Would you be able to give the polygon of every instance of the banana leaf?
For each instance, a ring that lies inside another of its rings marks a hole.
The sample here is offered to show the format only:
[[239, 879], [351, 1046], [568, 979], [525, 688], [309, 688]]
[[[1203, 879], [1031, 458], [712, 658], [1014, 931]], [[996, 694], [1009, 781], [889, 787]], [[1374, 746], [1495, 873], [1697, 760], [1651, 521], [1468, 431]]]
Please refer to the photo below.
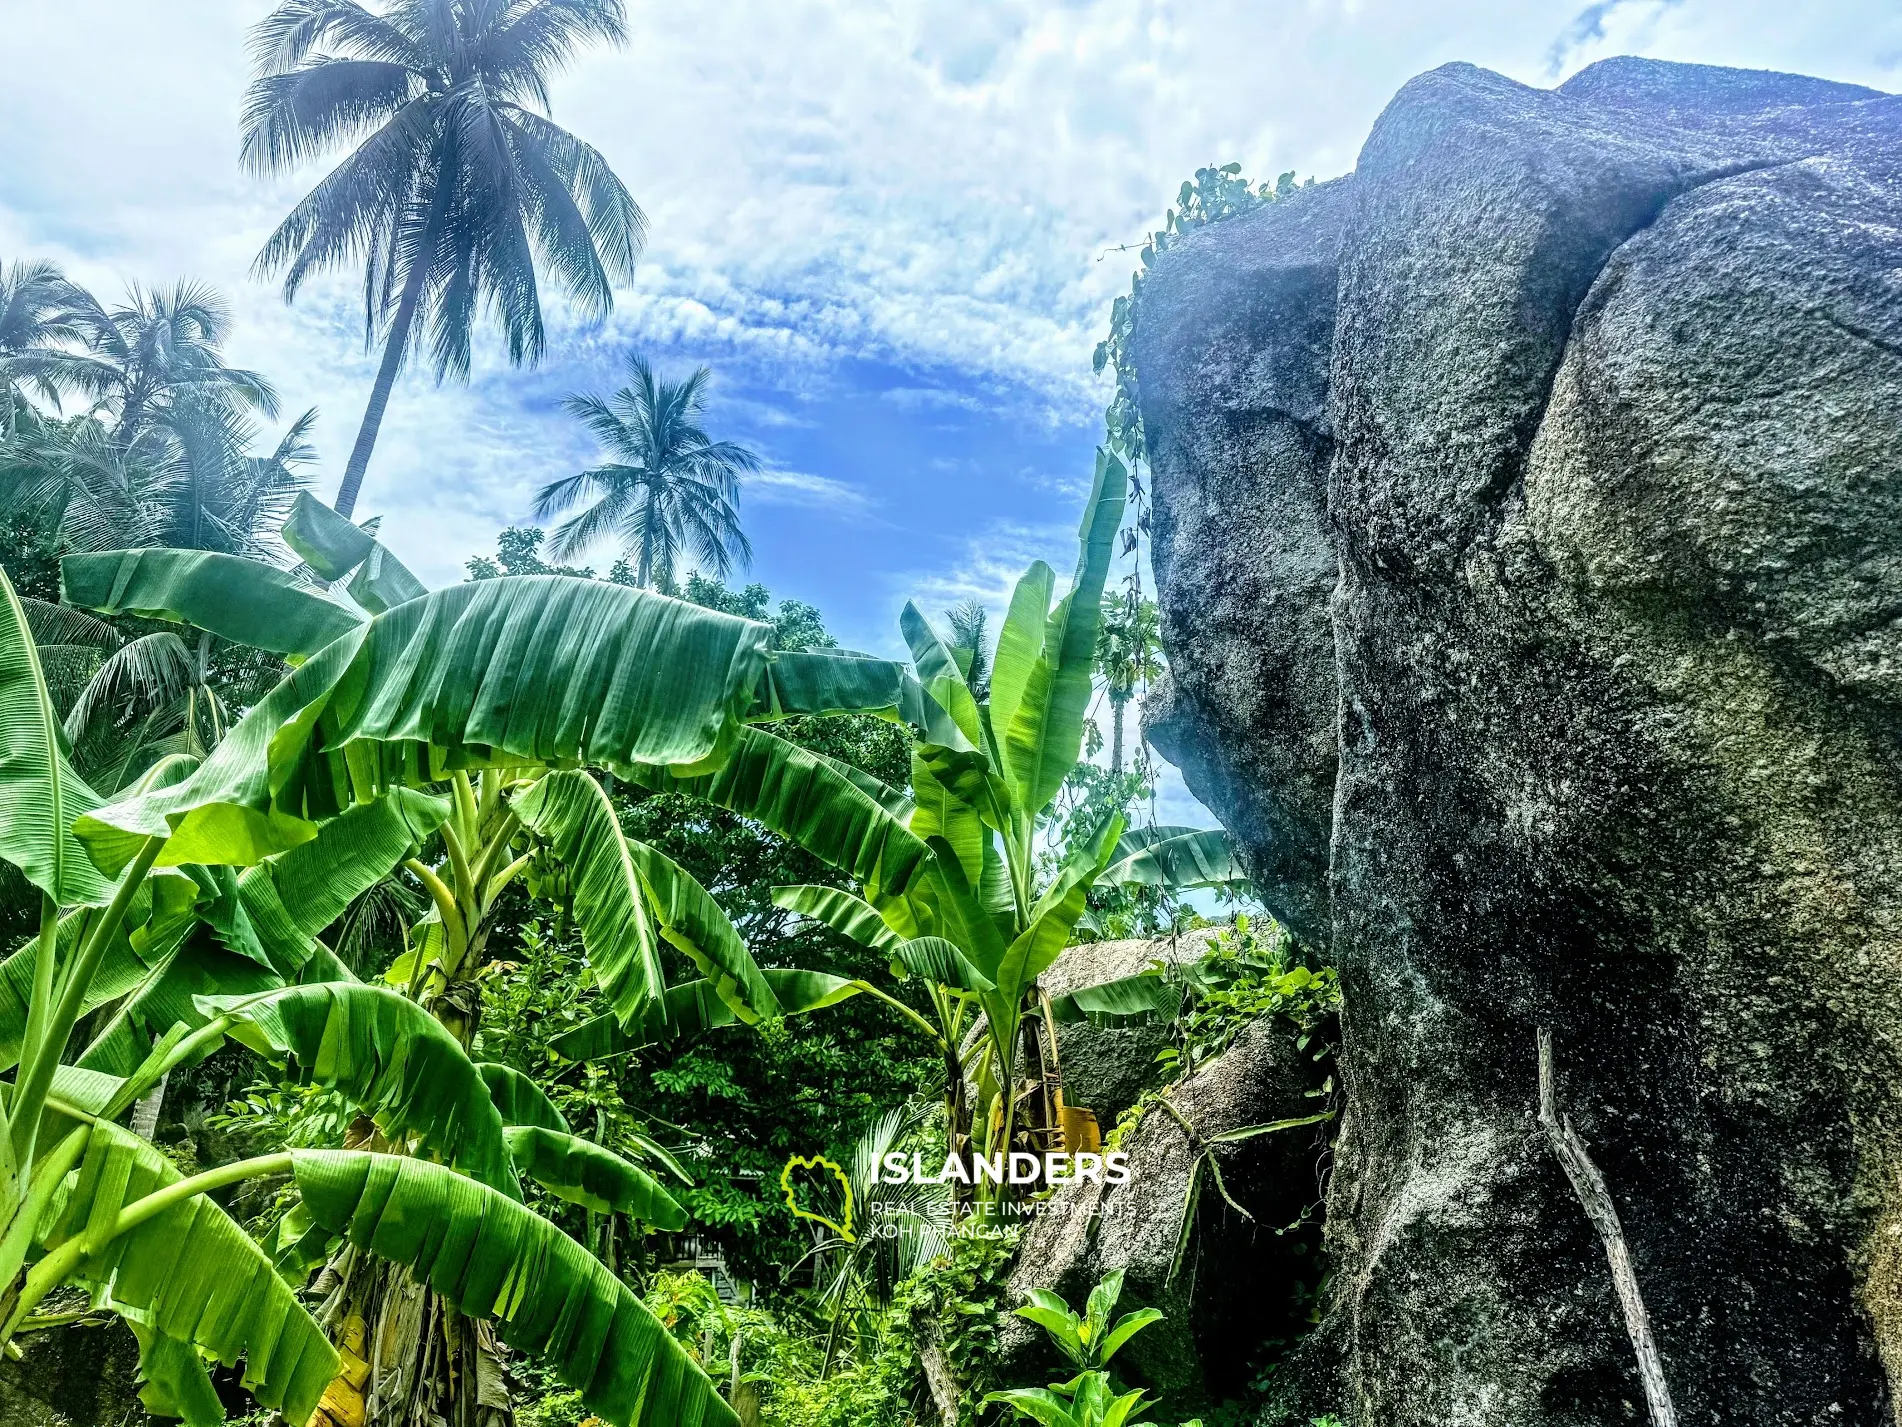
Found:
[[124, 1315], [139, 1346], [140, 1401], [152, 1416], [181, 1419], [190, 1427], [211, 1427], [226, 1420], [223, 1405], [211, 1381], [204, 1360], [191, 1344], [147, 1326], [130, 1313]]
[[[81, 1260], [75, 1278], [103, 1303], [122, 1310], [151, 1331], [192, 1346], [228, 1366], [244, 1359], [242, 1382], [262, 1406], [279, 1410], [291, 1421], [304, 1423], [337, 1370], [339, 1357], [257, 1244], [211, 1200], [200, 1194], [160, 1213]], [[50, 1250], [87, 1231], [105, 1232], [124, 1207], [182, 1177], [155, 1147], [108, 1122], [94, 1124], [75, 1182], [43, 1245]]]
[[289, 657], [305, 658], [362, 624], [366, 616], [295, 580], [285, 572], [262, 562], [213, 552], [168, 548], [142, 548], [65, 556], [61, 562], [61, 594], [67, 604], [108, 615], [127, 614], [193, 625], [230, 641]]
[[6, 573], [0, 569], [0, 856], [18, 868], [27, 880], [62, 908], [109, 902], [114, 890], [72, 832], [73, 820], [100, 806], [101, 798], [72, 770], [64, 731], [46, 687], [25, 613]]
[[286, 542], [323, 579], [337, 581], [355, 571], [345, 588], [372, 615], [428, 593], [422, 583], [373, 536], [306, 493], [301, 493], [281, 533]]
[[312, 954], [313, 939], [341, 916], [358, 895], [383, 880], [449, 818], [450, 800], [405, 788], [393, 788], [372, 802], [353, 807], [318, 825], [316, 837], [245, 871], [237, 880], [238, 896], [258, 937], [275, 962], [297, 967]]
[[1166, 826], [1133, 830], [1124, 834], [1115, 859], [1098, 880], [1108, 885], [1133, 884], [1182, 889], [1235, 885], [1248, 881], [1225, 831]]
[[453, 769], [587, 764], [631, 778], [648, 766], [693, 775], [718, 766], [732, 747], [766, 659], [766, 626], [624, 586], [555, 575], [459, 584], [390, 609], [297, 668], [238, 723], [197, 772], [183, 783], [97, 809], [78, 828], [102, 866], [122, 865], [147, 834], [169, 837], [159, 865], [189, 862], [249, 865], [314, 836], [313, 823], [395, 786], [437, 782]]
[[519, 1173], [559, 1197], [597, 1213], [617, 1212], [664, 1231], [677, 1232], [687, 1227], [688, 1214], [651, 1176], [607, 1149], [566, 1132], [535, 1126], [511, 1126], [504, 1132]]
[[[1099, 448], [1094, 484], [1079, 533], [1079, 560], [1070, 590], [1047, 619], [1038, 655], [1021, 672], [1021, 688], [998, 727], [1003, 737], [1005, 758], [1024, 811], [1035, 814], [1053, 799], [1078, 759], [1092, 690], [1102, 597], [1125, 500], [1127, 474], [1121, 462]], [[993, 684], [993, 716], [998, 717], [996, 683], [1004, 674], [1004, 653], [1001, 642]], [[1005, 632], [1019, 613], [1015, 598]], [[1012, 661], [1021, 662], [1022, 649], [1013, 644]], [[1027, 647], [1029, 638], [1026, 630], [1020, 643]]]
[[925, 742], [966, 749], [974, 746], [951, 714], [903, 664], [837, 650], [773, 651], [758, 690], [752, 718], [775, 719], [795, 715], [820, 715], [853, 712], [872, 713], [907, 725]]
[[660, 998], [666, 982], [654, 931], [687, 955], [742, 1020], [750, 1022], [781, 1014], [771, 989], [730, 920], [692, 876], [655, 849], [624, 836], [610, 801], [592, 777], [578, 770], [549, 773], [514, 798], [513, 807], [524, 823], [550, 844], [571, 878], [573, 910], [598, 983], [623, 1021], [631, 1021]]
[[737, 1427], [738, 1419], [672, 1335], [591, 1253], [552, 1225], [503, 1195], [423, 1161], [352, 1151], [295, 1151], [295, 1180], [312, 1221], [383, 1258], [406, 1265], [466, 1316], [494, 1320], [502, 1341], [551, 1367], [563, 1382], [580, 1391], [585, 1407], [616, 1427]]
[[534, 1126], [565, 1132], [570, 1128], [565, 1118], [541, 1089], [531, 1078], [508, 1066], [486, 1061], [476, 1063], [476, 1067], [489, 1091], [491, 1098], [505, 1127]]
[[200, 1015], [231, 1017], [230, 1035], [272, 1061], [283, 1061], [295, 1082], [335, 1088], [366, 1112], [391, 1140], [414, 1136], [425, 1151], [486, 1184], [516, 1198], [520, 1191], [503, 1135], [504, 1126], [482, 1074], [450, 1033], [420, 1005], [391, 990], [360, 983], [291, 986], [251, 996], [197, 997]]
[[1103, 1027], [1120, 1028], [1174, 1018], [1183, 1004], [1183, 987], [1160, 973], [1143, 973], [1081, 988], [1050, 1000], [1052, 1017], [1060, 1023], [1086, 1022]]
[[[645, 1013], [635, 1025], [625, 1028], [613, 1014], [598, 1017], [550, 1039], [549, 1048], [570, 1061], [591, 1061], [656, 1045], [668, 1044], [738, 1022], [732, 1008], [719, 998], [704, 980], [669, 988], [662, 1006]], [[834, 1005], [866, 989], [865, 983], [813, 971], [768, 969], [762, 973], [773, 987], [784, 1015], [804, 1014]]]
[[982, 739], [976, 702], [955, 657], [914, 604], [908, 601], [900, 615], [900, 628], [911, 652], [918, 676], [926, 691], [947, 710], [972, 747], [982, 747]]
[[982, 993], [996, 990], [996, 986], [951, 942], [942, 938], [928, 936], [905, 940], [893, 949], [893, 970], [967, 993]]
[[902, 891], [925, 856], [924, 845], [885, 804], [836, 762], [756, 728], [744, 728], [726, 765], [716, 773], [686, 778], [651, 769], [637, 770], [632, 777], [653, 790], [687, 793], [754, 819], [880, 893]]
[[771, 896], [775, 906], [820, 921], [859, 944], [890, 953], [902, 939], [887, 926], [874, 907], [851, 893], [823, 885], [801, 884], [772, 887]]
[[131, 1075], [146, 1058], [155, 1042], [176, 1025], [201, 1026], [207, 1021], [194, 1000], [200, 996], [253, 994], [282, 986], [284, 978], [270, 968], [226, 950], [202, 927], [170, 956], [154, 964], [130, 990], [76, 1062], [79, 1066], [120, 1076]]

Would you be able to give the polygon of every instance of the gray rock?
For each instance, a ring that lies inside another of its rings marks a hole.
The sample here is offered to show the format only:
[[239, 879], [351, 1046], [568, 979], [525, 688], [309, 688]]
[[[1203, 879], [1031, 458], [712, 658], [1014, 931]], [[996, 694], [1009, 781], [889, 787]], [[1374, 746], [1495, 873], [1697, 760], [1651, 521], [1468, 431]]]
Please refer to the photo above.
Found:
[[[1276, 1233], [1301, 1219], [1319, 1197], [1316, 1161], [1327, 1135], [1321, 1127], [1302, 1127], [1216, 1149], [1224, 1182], [1252, 1221], [1225, 1203], [1204, 1169], [1188, 1251], [1174, 1270], [1192, 1172], [1212, 1135], [1250, 1125], [1317, 1113], [1312, 1062], [1293, 1048], [1286, 1024], [1265, 1019], [1252, 1026], [1221, 1056], [1168, 1092], [1177, 1116], [1152, 1107], [1122, 1146], [1130, 1156], [1127, 1182], [1064, 1185], [1038, 1212], [1021, 1240], [1006, 1299], [1016, 1306], [1035, 1288], [1054, 1290], [1080, 1311], [1094, 1283], [1115, 1268], [1127, 1273], [1119, 1314], [1146, 1306], [1162, 1309], [1166, 1320], [1142, 1332], [1114, 1361], [1118, 1373], [1168, 1395], [1168, 1408], [1180, 1416], [1241, 1393], [1264, 1341], [1290, 1332], [1288, 1288], [1299, 1274], [1315, 1275], [1301, 1236]], [[1040, 1328], [1010, 1317], [1000, 1338], [1004, 1378], [1016, 1384], [1067, 1377]]]
[[1617, 59], [1544, 92], [1462, 65], [1414, 79], [1379, 118], [1352, 177], [1213, 228], [1161, 256], [1145, 290], [1136, 347], [1158, 513], [1156, 562], [1174, 683], [1151, 712], [1161, 743], [1241, 841], [1273, 909], [1330, 951], [1343, 976], [1346, 1110], [1328, 1202], [1335, 1291], [1325, 1340], [1341, 1353], [1341, 1410], [1360, 1427], [1639, 1422], [1645, 1410], [1602, 1251], [1535, 1123], [1534, 1029], [1555, 1029], [1563, 1096], [1617, 1200], [1683, 1422], [1887, 1424], [1902, 1362], [1902, 448], [1902, 99], [1799, 77]]
[[[1160, 1084], [1166, 1073], [1155, 1057], [1173, 1042], [1169, 1028], [1161, 1024], [1103, 1028], [1086, 1023], [1069, 1023], [1058, 1027], [1058, 1048], [1066, 1104], [1091, 1109], [1105, 1134], [1145, 1090]], [[1202, 929], [1173, 939], [1108, 941], [1081, 944], [1067, 949], [1039, 978], [1040, 987], [1050, 996], [1062, 996], [1080, 988], [1139, 974], [1157, 962], [1181, 965], [1201, 958], [1215, 935], [1215, 929]]]

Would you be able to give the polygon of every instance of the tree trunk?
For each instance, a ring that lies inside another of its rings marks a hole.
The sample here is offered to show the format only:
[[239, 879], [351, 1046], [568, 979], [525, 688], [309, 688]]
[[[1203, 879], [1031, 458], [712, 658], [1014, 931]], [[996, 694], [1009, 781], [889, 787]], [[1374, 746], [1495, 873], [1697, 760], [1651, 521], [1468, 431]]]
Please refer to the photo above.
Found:
[[169, 1076], [168, 1071], [148, 1092], [135, 1103], [130, 1126], [133, 1134], [149, 1141], [154, 1138]]
[[1113, 775], [1120, 775], [1123, 770], [1124, 722], [1126, 700], [1111, 698], [1112, 716], [1112, 736], [1111, 771]]
[[396, 377], [401, 368], [415, 316], [418, 309], [426, 266], [420, 259], [413, 259], [401, 295], [396, 315], [386, 336], [385, 348], [376, 379], [334, 506], [335, 512], [347, 518], [352, 515]]

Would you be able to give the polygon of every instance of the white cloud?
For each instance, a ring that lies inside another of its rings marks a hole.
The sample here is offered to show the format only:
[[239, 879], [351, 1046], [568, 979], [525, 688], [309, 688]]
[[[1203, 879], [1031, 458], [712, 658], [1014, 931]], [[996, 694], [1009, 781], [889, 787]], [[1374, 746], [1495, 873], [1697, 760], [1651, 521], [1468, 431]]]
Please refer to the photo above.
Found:
[[873, 503], [864, 490], [835, 478], [798, 471], [766, 469], [747, 476], [743, 482], [745, 497], [750, 501], [766, 504], [825, 507], [837, 512], [863, 512]]

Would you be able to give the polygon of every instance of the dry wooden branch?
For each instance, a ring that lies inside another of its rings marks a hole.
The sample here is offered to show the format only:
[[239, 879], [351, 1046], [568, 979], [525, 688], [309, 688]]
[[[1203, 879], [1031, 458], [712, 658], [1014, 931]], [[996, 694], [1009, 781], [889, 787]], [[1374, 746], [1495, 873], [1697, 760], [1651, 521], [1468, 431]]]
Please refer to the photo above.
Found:
[[1562, 1118], [1557, 1109], [1551, 1032], [1543, 1027], [1537, 1031], [1539, 1078], [1539, 1118], [1553, 1149], [1587, 1215], [1603, 1243], [1633, 1348], [1653, 1427], [1678, 1427], [1661, 1359], [1641, 1295], [1621, 1222], [1604, 1182], [1567, 1116]]

